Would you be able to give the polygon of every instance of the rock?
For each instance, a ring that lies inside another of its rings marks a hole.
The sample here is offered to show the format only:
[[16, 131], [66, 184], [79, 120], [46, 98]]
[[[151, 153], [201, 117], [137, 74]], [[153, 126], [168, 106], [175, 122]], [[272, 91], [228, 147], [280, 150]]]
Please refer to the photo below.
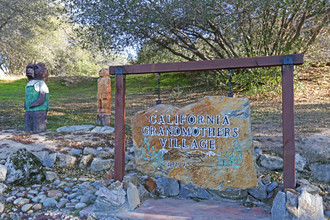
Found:
[[58, 160], [57, 165], [59, 167], [73, 167], [77, 159], [76, 157], [69, 155], [60, 153], [58, 154], [57, 155]]
[[96, 149], [88, 147], [85, 147], [83, 153], [85, 155], [92, 155], [97, 156], [98, 152]]
[[30, 199], [28, 199], [20, 197], [21, 198], [16, 198], [18, 199], [14, 200], [13, 204], [16, 205], [24, 205], [30, 202]]
[[266, 185], [266, 191], [269, 193], [276, 189], [278, 185], [278, 183], [274, 181], [273, 182]]
[[73, 203], [69, 202], [65, 204], [65, 208], [71, 210], [75, 208], [76, 203]]
[[313, 194], [318, 193], [322, 192], [320, 191], [322, 190], [318, 187], [308, 183], [309, 184], [304, 184], [300, 186], [297, 189], [296, 187], [296, 191], [300, 192], [301, 194], [304, 190], [306, 191]]
[[3, 184], [5, 183], [0, 183], [0, 195], [4, 193], [4, 191], [8, 188], [7, 185]]
[[1, 201], [0, 203], [0, 213], [3, 213], [5, 207], [3, 203]]
[[72, 155], [77, 155], [77, 156], [81, 154], [82, 152], [82, 150], [78, 149], [71, 149], [71, 151], [70, 151]]
[[67, 199], [60, 201], [57, 203], [57, 208], [61, 208], [65, 207], [66, 204], [69, 203], [69, 200]]
[[262, 201], [266, 199], [267, 197], [267, 190], [266, 186], [262, 183], [261, 179], [258, 179], [258, 186], [254, 187], [248, 189], [248, 193], [253, 196], [253, 197]]
[[36, 156], [29, 152], [24, 148], [11, 153], [6, 162], [6, 166], [8, 171], [6, 181], [7, 183], [12, 184], [31, 185], [39, 182], [45, 179], [44, 170], [42, 165]]
[[130, 171], [136, 171], [137, 170], [137, 166], [135, 160], [131, 160], [133, 161], [130, 161], [126, 164], [125, 169], [127, 172]]
[[47, 195], [48, 197], [53, 198], [60, 194], [62, 194], [62, 191], [58, 190], [49, 190], [47, 193]]
[[[329, 220], [330, 217], [330, 211], [325, 211], [324, 214]], [[0, 211], [0, 213], [1, 213], [1, 212]]]
[[128, 183], [127, 192], [127, 196], [129, 208], [132, 211], [140, 205], [140, 203], [139, 192], [137, 188], [133, 183], [129, 182]]
[[138, 112], [132, 120], [132, 135], [134, 140], [135, 156], [138, 170], [148, 175], [161, 175], [182, 181], [186, 184], [190, 184], [199, 187], [218, 190], [223, 190], [234, 187], [241, 188], [247, 188], [257, 186], [257, 172], [254, 160], [250, 122], [249, 100], [242, 98], [234, 98], [214, 96], [208, 96], [200, 99], [195, 103], [179, 108], [169, 105], [160, 104], [149, 109]]
[[330, 164], [322, 164], [314, 163], [310, 165], [310, 169], [312, 170], [315, 180], [316, 179], [319, 181], [327, 183], [330, 182]]
[[256, 148], [255, 150], [254, 148], [254, 151], [256, 159], [259, 159], [262, 154], [262, 149], [260, 149]]
[[149, 198], [150, 198], [150, 194], [149, 193], [143, 185], [140, 185], [136, 188], [138, 188], [139, 194], [140, 202], [143, 202]]
[[22, 206], [21, 209], [22, 212], [26, 212], [32, 208], [33, 204], [26, 204]]
[[37, 152], [32, 152], [38, 159], [41, 163], [47, 158], [48, 158], [49, 154], [49, 152], [47, 151], [39, 151]]
[[43, 206], [46, 207], [56, 207], [57, 203], [57, 201], [53, 198], [46, 198], [43, 202]]
[[109, 168], [113, 167], [114, 161], [113, 159], [108, 159], [104, 160], [99, 158], [94, 158], [91, 164], [90, 169], [92, 171], [101, 171], [111, 169]]
[[80, 198], [80, 202], [87, 203], [88, 203], [95, 200], [96, 196], [92, 193], [88, 192], [86, 193]]
[[172, 196], [177, 196], [179, 193], [179, 184], [178, 180], [173, 179], [164, 177], [162, 177], [156, 180], [157, 186], [157, 190], [161, 193], [159, 194], [167, 197]]
[[115, 213], [127, 211], [125, 204], [126, 198], [125, 200], [126, 194], [124, 190], [121, 182], [118, 181], [111, 184], [110, 189], [109, 189], [105, 187], [101, 187], [95, 194], [98, 196], [94, 204], [93, 208], [93, 212], [100, 212]]
[[297, 210], [298, 204], [298, 193], [292, 193], [291, 191], [287, 191], [286, 194], [286, 208], [289, 213], [289, 215], [295, 219], [299, 218], [298, 217], [298, 208]]
[[6, 203], [12, 203], [16, 198], [16, 196], [11, 196], [6, 199]]
[[[213, 190], [208, 190], [208, 192], [210, 192], [215, 200], [222, 200], [224, 197], [224, 199], [237, 200], [244, 200], [248, 195], [247, 189], [238, 189], [232, 188], [234, 189], [227, 189], [223, 191]], [[221, 198], [216, 198], [219, 197]]]
[[81, 218], [85, 217], [84, 220], [85, 218], [89, 219], [91, 219], [87, 217], [94, 215], [93, 214], [93, 206], [88, 206], [84, 208], [79, 212], [79, 214]]
[[313, 195], [304, 190], [301, 194], [298, 199], [298, 205], [299, 203], [298, 210], [298, 219], [301, 220], [311, 220], [309, 219], [318, 220], [324, 220], [323, 206], [323, 202], [322, 197], [317, 194]]
[[100, 127], [102, 126], [96, 126], [90, 133], [105, 134], [113, 134], [115, 130], [115, 128], [108, 126]]
[[47, 181], [52, 181], [56, 179], [58, 179], [58, 177], [56, 173], [51, 171], [46, 171], [45, 173], [45, 177]]
[[149, 176], [145, 179], [145, 180], [143, 184], [148, 191], [151, 192], [155, 189], [156, 189], [157, 185], [155, 181]]
[[251, 207], [255, 206], [259, 206], [263, 203], [259, 200], [254, 198], [253, 196], [249, 195], [248, 195], [246, 200], [245, 201], [244, 205], [248, 207], [253, 206]]
[[301, 171], [303, 171], [306, 164], [306, 159], [303, 157], [298, 153], [296, 153], [295, 156], [295, 164], [296, 170]]
[[42, 209], [42, 204], [38, 203], [38, 204], [33, 205], [32, 209], [35, 211], [38, 211]]
[[271, 210], [272, 216], [272, 220], [289, 220], [291, 219], [288, 212], [286, 208], [286, 195], [284, 192], [280, 191], [279, 191], [276, 196], [273, 202], [272, 208]]
[[71, 200], [77, 197], [79, 194], [75, 192], [76, 193], [72, 193], [67, 196], [67, 198]]
[[85, 203], [80, 202], [75, 205], [75, 209], [81, 209], [87, 206]]
[[7, 172], [7, 167], [4, 165], [0, 165], [0, 182], [4, 182], [6, 180]]
[[271, 177], [270, 176], [266, 176], [262, 178], [261, 179], [264, 185], [267, 185], [271, 183]]
[[260, 156], [260, 162], [261, 166], [266, 168], [270, 170], [275, 170], [282, 169], [283, 167], [283, 159], [277, 156], [273, 156], [265, 154], [264, 154]]
[[206, 199], [211, 199], [211, 196], [206, 189], [200, 188], [190, 184], [185, 184], [181, 183], [180, 185], [181, 185], [180, 189], [179, 196], [183, 198], [189, 198]]
[[125, 189], [125, 182], [126, 184], [130, 183], [135, 184], [133, 185], [138, 186], [141, 182], [141, 181], [137, 173], [130, 173], [126, 175], [125, 175], [123, 179], [124, 187]]
[[53, 154], [49, 154], [47, 158], [45, 158], [42, 162], [43, 166], [49, 167], [53, 167], [56, 160], [57, 153], [51, 153]]
[[85, 155], [87, 156], [82, 156], [81, 161], [80, 159], [79, 167], [81, 168], [85, 168], [89, 165], [93, 158], [93, 155]]
[[32, 201], [36, 203], [37, 202], [41, 202], [42, 203], [47, 197], [45, 195], [41, 194], [40, 196], [40, 194], [36, 196], [37, 197], [32, 198]]
[[64, 126], [56, 129], [58, 130], [55, 131], [60, 132], [73, 133], [80, 132], [85, 133], [89, 133], [91, 129], [92, 129], [96, 126], [92, 125], [77, 125], [73, 126]]

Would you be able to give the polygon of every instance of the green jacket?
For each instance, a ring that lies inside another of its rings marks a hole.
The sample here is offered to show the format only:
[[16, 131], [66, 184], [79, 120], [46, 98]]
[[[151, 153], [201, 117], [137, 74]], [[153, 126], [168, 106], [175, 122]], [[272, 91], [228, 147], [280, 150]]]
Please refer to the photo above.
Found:
[[[49, 90], [46, 84], [43, 80], [30, 80], [26, 86], [25, 89], [25, 103], [26, 111], [48, 111], [49, 107]], [[32, 103], [38, 99], [40, 91], [46, 94], [46, 97], [44, 102], [42, 105], [31, 108], [29, 107]]]

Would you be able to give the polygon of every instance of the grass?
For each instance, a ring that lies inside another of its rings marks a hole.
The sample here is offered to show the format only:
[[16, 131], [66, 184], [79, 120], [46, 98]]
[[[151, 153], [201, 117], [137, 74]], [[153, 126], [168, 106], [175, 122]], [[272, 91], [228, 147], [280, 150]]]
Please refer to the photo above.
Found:
[[[50, 77], [47, 82], [50, 92], [50, 108], [47, 119], [48, 120], [47, 129], [54, 130], [59, 127], [69, 125], [96, 124], [96, 110], [97, 78], [89, 77]], [[320, 129], [329, 127], [329, 108], [330, 104], [329, 93], [329, 81], [328, 79], [329, 67], [324, 67], [320, 68], [310, 68], [298, 69], [297, 85], [299, 85], [295, 94], [296, 130], [299, 132], [307, 133], [318, 132]], [[187, 73], [183, 74], [175, 73], [165, 73], [161, 75], [161, 95], [162, 103], [171, 104], [180, 107], [196, 102], [201, 98], [208, 95], [219, 95], [224, 96], [229, 92], [222, 90], [215, 90], [202, 84], [200, 79], [196, 73]], [[24, 129], [24, 88], [27, 82], [26, 78], [12, 80], [0, 80], [0, 129]], [[158, 78], [157, 74], [146, 74], [144, 75], [130, 75], [126, 77], [126, 131], [130, 135], [130, 120], [136, 112], [152, 107], [158, 98]], [[265, 98], [257, 95], [252, 96], [248, 96], [242, 93], [236, 93], [235, 96], [250, 98], [252, 126], [258, 131], [259, 125], [269, 125], [276, 130], [281, 129], [281, 94], [275, 94], [270, 97]], [[112, 112], [114, 115], [114, 79], [112, 76]], [[111, 118], [112, 126], [114, 126], [114, 118]]]

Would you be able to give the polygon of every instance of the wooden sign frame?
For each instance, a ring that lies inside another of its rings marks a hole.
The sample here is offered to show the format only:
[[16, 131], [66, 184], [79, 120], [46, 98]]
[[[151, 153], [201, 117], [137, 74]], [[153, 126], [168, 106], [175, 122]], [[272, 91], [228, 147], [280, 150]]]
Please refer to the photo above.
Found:
[[125, 109], [126, 97], [125, 75], [136, 74], [143, 74], [163, 72], [187, 72], [212, 70], [250, 68], [255, 68], [277, 66], [282, 66], [282, 123], [283, 145], [283, 170], [284, 188], [290, 188], [294, 189], [296, 186], [295, 159], [295, 144], [294, 121], [294, 81], [293, 77], [294, 65], [299, 65], [303, 64], [303, 54], [292, 54], [290, 55], [284, 55], [257, 57], [213, 60], [201, 61], [196, 61], [169, 63], [148, 64], [117, 66], [110, 66], [109, 71], [111, 75], [115, 75], [115, 157], [115, 180], [122, 181], [125, 174]]

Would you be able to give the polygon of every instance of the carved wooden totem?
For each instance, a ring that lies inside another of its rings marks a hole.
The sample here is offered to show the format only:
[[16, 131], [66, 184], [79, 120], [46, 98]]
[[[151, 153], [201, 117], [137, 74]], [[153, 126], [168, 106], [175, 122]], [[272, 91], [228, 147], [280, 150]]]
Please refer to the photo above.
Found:
[[49, 106], [49, 90], [45, 82], [47, 81], [48, 77], [48, 71], [44, 63], [32, 64], [30, 63], [26, 68], [26, 75], [29, 81], [25, 88], [25, 99], [24, 108], [26, 109], [25, 116], [25, 132], [40, 132], [46, 130], [47, 117], [47, 113]]
[[100, 78], [98, 80], [97, 85], [98, 89], [97, 94], [97, 124], [105, 126], [110, 126], [111, 106], [111, 81], [109, 73], [109, 69], [103, 68], [99, 73]]

